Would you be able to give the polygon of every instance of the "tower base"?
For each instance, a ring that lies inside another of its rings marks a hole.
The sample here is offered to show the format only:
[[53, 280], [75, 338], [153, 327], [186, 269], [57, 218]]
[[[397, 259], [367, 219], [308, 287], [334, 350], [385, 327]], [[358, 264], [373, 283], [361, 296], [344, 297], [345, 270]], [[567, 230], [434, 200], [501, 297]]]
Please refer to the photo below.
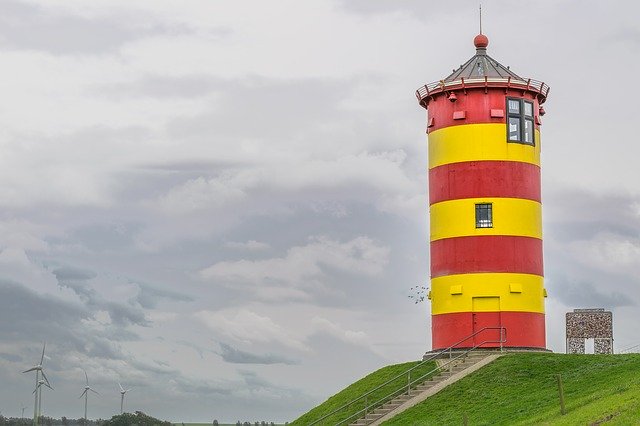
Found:
[[[487, 354], [494, 353], [554, 353], [551, 350], [542, 348], [512, 347], [503, 347], [502, 350], [499, 348], [480, 348], [474, 349], [471, 353], [485, 353]], [[424, 354], [422, 358], [424, 360], [431, 358], [434, 359], [444, 359], [453, 358], [464, 353], [470, 349], [468, 348], [457, 348], [450, 351], [442, 352], [441, 350], [435, 351], [429, 351]]]

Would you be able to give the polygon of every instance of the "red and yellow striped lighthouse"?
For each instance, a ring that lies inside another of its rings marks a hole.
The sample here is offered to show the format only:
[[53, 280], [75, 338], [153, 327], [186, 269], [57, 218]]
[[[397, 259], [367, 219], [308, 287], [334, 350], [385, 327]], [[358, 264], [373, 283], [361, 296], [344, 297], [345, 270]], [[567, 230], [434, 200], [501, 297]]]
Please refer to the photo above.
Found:
[[545, 334], [543, 263], [540, 163], [540, 125], [549, 88], [545, 83], [519, 76], [487, 54], [488, 38], [480, 33], [474, 40], [476, 54], [443, 80], [423, 86], [416, 92], [420, 105], [427, 109], [429, 180], [431, 275], [432, 350], [444, 349], [461, 341], [458, 347], [472, 347], [483, 343], [483, 347], [499, 346], [500, 332], [497, 327], [504, 328], [504, 347], [541, 349], [546, 347]]

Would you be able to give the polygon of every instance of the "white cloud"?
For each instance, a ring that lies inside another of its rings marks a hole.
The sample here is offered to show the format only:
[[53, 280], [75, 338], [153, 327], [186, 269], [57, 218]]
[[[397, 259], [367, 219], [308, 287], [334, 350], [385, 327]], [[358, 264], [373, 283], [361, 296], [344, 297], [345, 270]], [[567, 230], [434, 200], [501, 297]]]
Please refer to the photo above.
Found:
[[246, 283], [256, 285], [268, 285], [272, 284], [296, 287], [302, 289], [318, 283], [323, 275], [323, 268], [327, 267], [362, 275], [371, 276], [377, 275], [383, 271], [388, 262], [389, 248], [380, 245], [368, 237], [358, 237], [344, 243], [322, 236], [310, 238], [307, 245], [290, 248], [284, 257], [258, 260], [222, 261], [200, 271], [200, 275], [204, 279], [212, 281], [223, 281]]
[[347, 343], [366, 346], [368, 347], [370, 342], [366, 332], [350, 330], [344, 328], [340, 325], [325, 318], [317, 316], [311, 319], [312, 324], [317, 331], [322, 331]]
[[207, 311], [200, 311], [193, 314], [195, 318], [199, 320], [216, 333], [221, 336], [227, 337], [243, 343], [249, 344], [261, 342], [276, 342], [293, 349], [304, 351], [309, 350], [302, 341], [295, 337], [284, 327], [276, 323], [270, 318], [266, 316], [262, 316], [248, 309], [240, 309], [238, 310], [228, 310], [215, 312]]

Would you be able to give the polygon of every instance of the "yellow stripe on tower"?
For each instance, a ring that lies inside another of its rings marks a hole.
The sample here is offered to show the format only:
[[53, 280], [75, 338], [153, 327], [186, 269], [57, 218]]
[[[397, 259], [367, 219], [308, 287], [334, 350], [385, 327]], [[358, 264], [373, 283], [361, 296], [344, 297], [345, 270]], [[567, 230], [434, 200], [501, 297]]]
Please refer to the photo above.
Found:
[[[431, 205], [430, 212], [431, 241], [447, 238], [464, 236], [497, 235], [526, 236], [542, 239], [541, 204], [535, 201], [515, 198], [470, 198], [445, 201]], [[493, 228], [476, 228], [475, 207], [479, 203], [492, 203]]]
[[[432, 278], [430, 296], [433, 315], [462, 312], [474, 312], [473, 297], [500, 297], [499, 310], [506, 311], [544, 313], [544, 296], [543, 277], [537, 275], [508, 273], [479, 273], [454, 275]], [[477, 309], [482, 304], [476, 304], [476, 311], [485, 311], [481, 308]], [[496, 311], [495, 307], [485, 309], [487, 311]]]
[[429, 152], [429, 169], [442, 165], [461, 162], [490, 160], [509, 161], [517, 161], [540, 165], [540, 134], [538, 130], [535, 131], [535, 146], [519, 143], [508, 143], [505, 123], [491, 123], [489, 124], [480, 124], [458, 125], [443, 128], [430, 133], [428, 138]]

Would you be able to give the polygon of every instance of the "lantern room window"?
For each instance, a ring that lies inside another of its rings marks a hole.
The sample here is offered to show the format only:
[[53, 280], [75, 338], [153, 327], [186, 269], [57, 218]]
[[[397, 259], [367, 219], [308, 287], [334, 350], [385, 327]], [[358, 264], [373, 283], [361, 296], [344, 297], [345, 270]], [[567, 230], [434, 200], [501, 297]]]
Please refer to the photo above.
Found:
[[480, 203], [475, 205], [476, 228], [493, 228], [492, 215], [492, 203]]
[[535, 145], [534, 127], [533, 102], [518, 98], [507, 98], [507, 138], [508, 142], [520, 143], [532, 145]]

